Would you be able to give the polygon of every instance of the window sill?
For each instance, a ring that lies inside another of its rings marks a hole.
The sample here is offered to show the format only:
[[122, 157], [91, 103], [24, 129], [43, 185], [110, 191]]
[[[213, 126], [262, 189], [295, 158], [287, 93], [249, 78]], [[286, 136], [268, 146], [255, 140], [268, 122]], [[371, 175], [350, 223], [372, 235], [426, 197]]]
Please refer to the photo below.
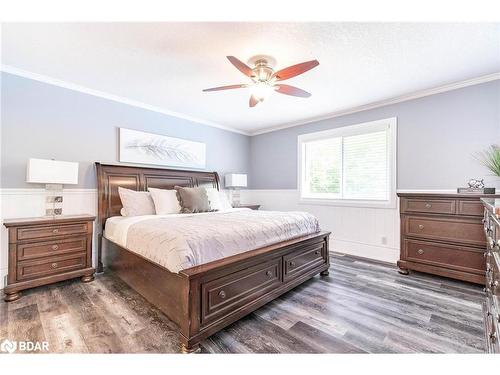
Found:
[[388, 201], [361, 200], [352, 200], [330, 199], [306, 198], [299, 198], [298, 205], [311, 205], [330, 206], [347, 207], [368, 208], [391, 209], [397, 209], [396, 199]]

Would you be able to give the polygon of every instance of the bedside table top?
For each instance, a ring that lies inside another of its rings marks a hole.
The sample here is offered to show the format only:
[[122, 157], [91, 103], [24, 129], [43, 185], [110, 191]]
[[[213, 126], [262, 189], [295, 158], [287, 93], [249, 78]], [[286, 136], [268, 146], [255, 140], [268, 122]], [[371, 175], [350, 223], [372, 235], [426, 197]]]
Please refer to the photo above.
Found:
[[82, 221], [94, 221], [96, 216], [87, 214], [83, 214], [81, 215], [66, 215], [48, 216], [25, 218], [21, 218], [5, 219], [2, 224], [7, 227], [22, 225], [50, 224], [69, 222]]

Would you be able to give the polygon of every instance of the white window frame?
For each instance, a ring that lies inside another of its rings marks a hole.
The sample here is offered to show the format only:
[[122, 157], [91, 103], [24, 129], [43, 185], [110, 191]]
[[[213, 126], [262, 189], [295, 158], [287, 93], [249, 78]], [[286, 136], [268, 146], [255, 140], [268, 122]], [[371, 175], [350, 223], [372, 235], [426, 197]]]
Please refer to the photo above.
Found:
[[[304, 134], [298, 136], [298, 158], [297, 162], [298, 168], [297, 179], [298, 177], [299, 199], [299, 204], [309, 204], [360, 207], [389, 208], [396, 208], [397, 199], [396, 195], [397, 171], [397, 117], [389, 118], [347, 126], [312, 133]], [[388, 128], [387, 136], [388, 140], [387, 144], [388, 160], [389, 200], [351, 199], [325, 198], [319, 198], [303, 197], [304, 185], [304, 179], [303, 172], [305, 168], [304, 147], [305, 142], [323, 139], [331, 137], [349, 136], [371, 132]]]

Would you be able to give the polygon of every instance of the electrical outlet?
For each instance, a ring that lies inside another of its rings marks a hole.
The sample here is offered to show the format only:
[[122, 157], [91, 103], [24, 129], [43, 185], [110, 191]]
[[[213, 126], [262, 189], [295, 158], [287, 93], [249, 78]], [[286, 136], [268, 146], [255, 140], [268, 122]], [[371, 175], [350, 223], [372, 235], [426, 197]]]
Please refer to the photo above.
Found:
[[387, 237], [383, 236], [381, 238], [381, 243], [385, 245], [387, 244]]

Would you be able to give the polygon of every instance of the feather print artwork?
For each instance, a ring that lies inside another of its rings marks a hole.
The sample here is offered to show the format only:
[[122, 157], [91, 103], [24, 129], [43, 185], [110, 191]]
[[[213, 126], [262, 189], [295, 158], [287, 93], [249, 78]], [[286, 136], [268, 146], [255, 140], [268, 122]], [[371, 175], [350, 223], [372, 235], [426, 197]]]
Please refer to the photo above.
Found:
[[198, 168], [205, 168], [205, 143], [196, 142], [138, 131], [128, 129], [120, 128], [120, 162], [127, 162], [149, 164], [156, 164], [175, 167]]

